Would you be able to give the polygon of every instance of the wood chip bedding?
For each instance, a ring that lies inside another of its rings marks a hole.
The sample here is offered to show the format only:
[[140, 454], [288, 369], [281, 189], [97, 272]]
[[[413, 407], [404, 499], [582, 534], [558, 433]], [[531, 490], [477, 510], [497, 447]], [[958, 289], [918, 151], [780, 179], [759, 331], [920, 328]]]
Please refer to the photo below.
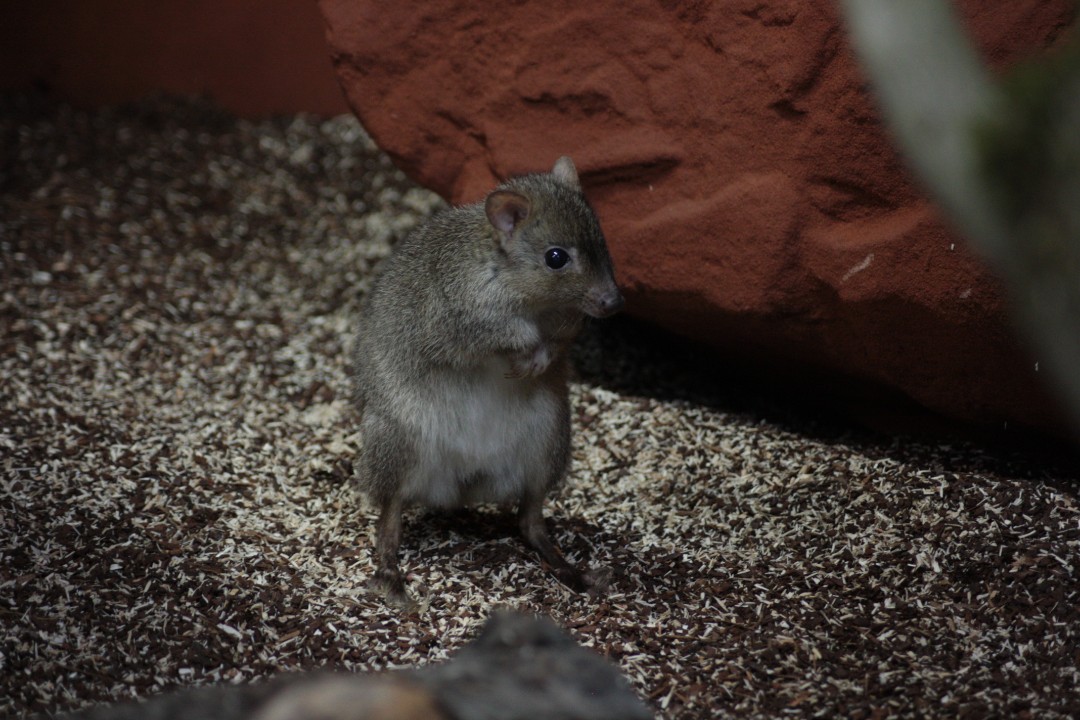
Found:
[[611, 593], [597, 602], [571, 594], [546, 574], [516, 536], [514, 521], [487, 507], [448, 515], [408, 515], [402, 561], [424, 605], [417, 615], [401, 615], [366, 593], [374, 515], [350, 485], [351, 461], [359, 441], [348, 401], [344, 347], [372, 272], [396, 240], [441, 202], [407, 182], [351, 118], [286, 117], [256, 122], [235, 119], [202, 101], [155, 98], [136, 105], [85, 112], [22, 94], [0, 100], [0, 717], [57, 712], [193, 686], [257, 681], [284, 671], [323, 669], [364, 672], [443, 661], [473, 637], [494, 607], [507, 606], [546, 613], [579, 641], [613, 660], [659, 717], [1074, 717], [1080, 715], [1080, 507], [1071, 466], [977, 448], [877, 437], [726, 393], [696, 392], [691, 370], [625, 320], [595, 327], [577, 350], [574, 463], [567, 485], [547, 511], [556, 538], [574, 559], [610, 565], [617, 573]]

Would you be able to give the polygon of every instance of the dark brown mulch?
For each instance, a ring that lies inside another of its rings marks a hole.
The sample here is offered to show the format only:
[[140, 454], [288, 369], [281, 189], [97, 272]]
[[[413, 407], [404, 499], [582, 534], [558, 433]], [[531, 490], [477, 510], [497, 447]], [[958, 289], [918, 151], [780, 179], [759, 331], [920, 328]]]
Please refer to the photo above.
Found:
[[514, 536], [513, 523], [488, 508], [445, 516], [409, 515], [403, 561], [424, 601], [421, 613], [403, 617], [363, 591], [371, 569], [372, 514], [349, 485], [350, 465], [358, 441], [346, 395], [343, 349], [374, 265], [439, 200], [407, 183], [350, 118], [238, 121], [201, 102], [160, 99], [87, 113], [21, 95], [0, 102], [0, 716], [49, 713], [212, 683], [244, 683], [283, 671], [318, 668], [361, 672], [444, 660], [469, 641], [495, 606], [546, 612], [583, 644], [611, 658], [661, 717], [1079, 716], [1080, 712], [1080, 516], [1076, 474], [1030, 457], [1010, 459], [973, 446], [881, 439], [719, 398], [673, 397], [663, 351], [639, 346], [623, 322], [592, 333], [577, 351], [584, 379], [575, 384], [576, 448], [569, 484], [548, 509], [556, 536], [573, 556], [615, 568], [615, 588], [598, 602], [572, 595], [552, 580]]

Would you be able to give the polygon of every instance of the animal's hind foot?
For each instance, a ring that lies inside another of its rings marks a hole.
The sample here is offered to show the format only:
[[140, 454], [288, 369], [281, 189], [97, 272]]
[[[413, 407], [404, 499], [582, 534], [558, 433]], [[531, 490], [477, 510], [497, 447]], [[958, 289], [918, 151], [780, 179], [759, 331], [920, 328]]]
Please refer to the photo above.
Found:
[[383, 597], [387, 604], [395, 608], [408, 612], [415, 610], [418, 605], [409, 594], [406, 588], [404, 578], [400, 571], [380, 568], [368, 582], [368, 588], [373, 592]]

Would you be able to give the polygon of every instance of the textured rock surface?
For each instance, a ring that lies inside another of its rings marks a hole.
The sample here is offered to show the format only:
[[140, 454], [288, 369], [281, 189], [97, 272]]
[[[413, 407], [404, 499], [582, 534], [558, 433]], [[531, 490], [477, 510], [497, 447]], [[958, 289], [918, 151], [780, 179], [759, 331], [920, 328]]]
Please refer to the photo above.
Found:
[[[506, 4], [494, 12], [469, 3], [428, 5], [423, 10], [375, 0], [320, 0], [338, 77], [365, 127], [410, 176], [455, 202], [477, 200], [501, 176], [548, 166], [561, 152], [573, 155], [606, 228], [632, 313], [731, 352], [834, 369], [896, 387], [931, 409], [984, 422], [1012, 420], [1044, 427], [1055, 424], [1035, 363], [1014, 341], [999, 284], [914, 188], [878, 120], [833, 5], [790, 0], [672, 3], [626, 2]], [[1000, 67], [1054, 41], [1071, 21], [1068, 0], [972, 0], [960, 4], [969, 26], [991, 62]]]

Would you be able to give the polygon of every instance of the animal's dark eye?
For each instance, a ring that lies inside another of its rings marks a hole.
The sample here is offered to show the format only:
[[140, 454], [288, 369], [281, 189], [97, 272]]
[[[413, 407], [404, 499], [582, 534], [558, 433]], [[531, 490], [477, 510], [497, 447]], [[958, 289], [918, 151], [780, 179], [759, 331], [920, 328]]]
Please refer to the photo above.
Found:
[[555, 247], [548, 249], [545, 253], [545, 261], [548, 267], [555, 270], [563, 268], [570, 260], [570, 255], [568, 251], [559, 247]]

